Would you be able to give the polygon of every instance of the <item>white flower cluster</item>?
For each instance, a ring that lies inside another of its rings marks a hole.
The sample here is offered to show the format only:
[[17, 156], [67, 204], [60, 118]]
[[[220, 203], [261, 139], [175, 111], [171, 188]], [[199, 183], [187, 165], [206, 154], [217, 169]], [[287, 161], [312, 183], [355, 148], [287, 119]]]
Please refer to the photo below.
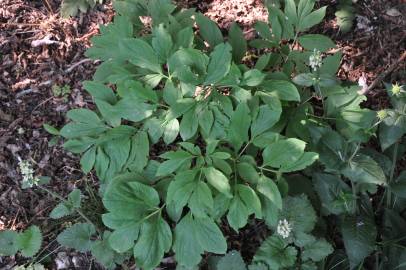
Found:
[[314, 49], [313, 53], [309, 58], [309, 64], [314, 71], [321, 67], [322, 63], [322, 57], [321, 52], [315, 49]]
[[292, 230], [292, 228], [288, 221], [285, 219], [281, 220], [280, 219], [277, 228], [277, 234], [278, 234], [283, 238], [288, 238]]
[[22, 181], [22, 187], [25, 188], [29, 188], [34, 186], [38, 184], [39, 180], [39, 178], [35, 177], [34, 174], [34, 170], [33, 170], [31, 162], [27, 160], [21, 160], [20, 158], [19, 162], [19, 166], [20, 172], [23, 178]]

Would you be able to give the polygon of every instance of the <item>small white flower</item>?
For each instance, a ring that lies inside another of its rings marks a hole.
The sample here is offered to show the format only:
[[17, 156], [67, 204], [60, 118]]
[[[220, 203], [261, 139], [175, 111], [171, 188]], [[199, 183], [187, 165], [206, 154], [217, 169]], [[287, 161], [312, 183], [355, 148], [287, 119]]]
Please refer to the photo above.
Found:
[[19, 166], [20, 172], [23, 178], [22, 181], [22, 187], [25, 188], [29, 188], [34, 186], [38, 184], [39, 180], [40, 179], [34, 176], [34, 171], [31, 162], [27, 160], [23, 160], [19, 159]]
[[314, 49], [313, 53], [309, 58], [309, 64], [315, 72], [318, 68], [320, 68], [322, 64], [322, 57], [321, 52], [315, 49]]
[[292, 228], [288, 221], [285, 219], [281, 220], [279, 220], [277, 228], [277, 234], [278, 234], [283, 238], [288, 238], [292, 230]]

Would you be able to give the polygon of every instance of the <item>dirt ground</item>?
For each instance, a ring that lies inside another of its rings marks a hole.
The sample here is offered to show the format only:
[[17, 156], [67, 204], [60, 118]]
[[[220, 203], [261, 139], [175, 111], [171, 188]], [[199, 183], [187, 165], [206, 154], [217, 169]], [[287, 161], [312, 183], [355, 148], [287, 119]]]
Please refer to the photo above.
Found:
[[[44, 234], [46, 243], [50, 242], [65, 224], [50, 221], [48, 214], [57, 201], [50, 196], [38, 190], [21, 190], [20, 185], [21, 177], [17, 170], [19, 158], [32, 160], [36, 165], [36, 174], [52, 177], [50, 188], [62, 195], [66, 195], [74, 188], [92, 187], [96, 181], [92, 174], [85, 176], [80, 171], [78, 157], [63, 151], [60, 142], [53, 146], [48, 146], [52, 138], [42, 127], [45, 122], [58, 127], [64, 126], [66, 112], [72, 108], [92, 106], [92, 102], [82, 89], [82, 82], [91, 78], [98, 63], [88, 59], [82, 54], [91, 45], [89, 39], [98, 33], [98, 25], [110, 22], [114, 14], [111, 3], [99, 5], [87, 13], [68, 19], [62, 19], [59, 15], [60, 0], [0, 0], [0, 230], [5, 229], [22, 230], [34, 223], [45, 229]], [[334, 15], [336, 1], [326, 1], [322, 0], [320, 4], [329, 4], [327, 20], [311, 32], [328, 34], [338, 44], [344, 55], [339, 73], [340, 78], [356, 82], [364, 79], [368, 85], [379, 75], [392, 66], [393, 70], [385, 78], [386, 82], [406, 83], [406, 70], [404, 61], [393, 67], [406, 49], [406, 0], [359, 0], [356, 6], [358, 16], [353, 30], [346, 34], [340, 33]], [[226, 30], [234, 19], [244, 26], [245, 34], [255, 36], [251, 26], [255, 20], [267, 20], [267, 13], [260, 0], [239, 0], [183, 1], [179, 3], [186, 7], [195, 7], [217, 22]], [[380, 109], [386, 105], [386, 98], [381, 83], [369, 92], [370, 99], [367, 105], [375, 109]], [[57, 270], [58, 258], [67, 255], [66, 264], [78, 268], [72, 261], [73, 255], [56, 250], [49, 264]], [[15, 266], [16, 259], [0, 259], [0, 269]], [[36, 46], [44, 39], [52, 40], [53, 44]], [[80, 257], [82, 265], [91, 263], [90, 258]], [[57, 245], [51, 243], [44, 255]], [[244, 237], [232, 236], [236, 243]]]

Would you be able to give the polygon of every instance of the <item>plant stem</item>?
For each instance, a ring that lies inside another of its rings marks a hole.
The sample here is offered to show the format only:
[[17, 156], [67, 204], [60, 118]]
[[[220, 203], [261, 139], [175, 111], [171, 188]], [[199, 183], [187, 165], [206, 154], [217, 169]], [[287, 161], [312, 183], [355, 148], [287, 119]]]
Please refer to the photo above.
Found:
[[[398, 149], [399, 143], [396, 143], [394, 147], [394, 151], [392, 160], [392, 164], [389, 181], [388, 182], [388, 186], [393, 181], [397, 158], [398, 153]], [[386, 206], [387, 208], [391, 208], [391, 203], [392, 199], [391, 197], [391, 193], [388, 189], [387, 191], [387, 197]]]
[[[47, 188], [39, 185], [37, 187], [53, 196], [53, 197], [57, 198], [63, 202], [67, 204], [69, 204], [69, 202], [64, 198], [58, 194]], [[91, 224], [95, 227], [97, 231], [100, 236], [102, 235], [102, 233], [98, 228], [80, 209], [75, 208], [75, 210], [87, 223]]]
[[262, 170], [270, 172], [277, 174], [280, 172], [275, 170], [265, 168], [263, 167], [259, 167], [260, 170]]

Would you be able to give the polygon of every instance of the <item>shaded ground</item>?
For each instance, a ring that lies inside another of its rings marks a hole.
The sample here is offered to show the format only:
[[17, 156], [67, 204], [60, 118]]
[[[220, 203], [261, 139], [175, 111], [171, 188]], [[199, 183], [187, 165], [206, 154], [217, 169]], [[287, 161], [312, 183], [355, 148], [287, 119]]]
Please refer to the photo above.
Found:
[[[52, 176], [51, 188], [61, 194], [66, 195], [75, 187], [93, 186], [94, 180], [92, 175], [85, 178], [80, 171], [78, 158], [63, 151], [59, 144], [53, 147], [48, 146], [52, 137], [41, 128], [45, 122], [60, 127], [64, 124], [66, 111], [74, 107], [88, 107], [91, 103], [82, 90], [81, 82], [92, 77], [97, 63], [86, 60], [83, 53], [90, 44], [89, 38], [98, 33], [98, 24], [108, 23], [114, 15], [110, 4], [98, 5], [94, 10], [72, 19], [61, 19], [58, 13], [60, 0], [0, 0], [0, 7], [0, 230], [9, 229], [22, 230], [32, 224], [41, 224], [47, 240], [52, 239], [64, 225], [48, 220], [48, 213], [57, 202], [51, 197], [37, 190], [21, 190], [19, 183], [21, 179], [17, 171], [18, 157], [36, 162], [36, 174]], [[365, 1], [357, 3], [357, 13], [367, 19], [368, 32], [361, 24], [348, 34], [340, 33], [334, 19], [334, 5], [329, 7], [327, 21], [312, 31], [329, 35], [338, 43], [344, 54], [339, 77], [356, 82], [363, 76], [368, 84], [395, 62], [406, 49], [406, 7], [403, 0], [386, 1], [382, 0]], [[183, 6], [196, 7], [225, 28], [234, 20], [242, 24], [247, 35], [256, 35], [250, 26], [254, 20], [266, 20], [267, 14], [259, 0], [215, 0], [211, 1], [180, 1]], [[368, 105], [376, 109], [386, 105], [386, 98], [380, 84], [368, 94], [372, 97]], [[406, 72], [404, 62], [390, 73], [384, 81], [406, 83]], [[242, 231], [240, 236], [229, 234], [235, 248], [244, 245], [250, 250], [250, 243], [246, 244], [240, 241], [253, 233]], [[56, 43], [37, 47], [35, 43], [46, 38]], [[7, 265], [12, 266], [15, 261], [0, 259], [0, 267]], [[71, 91], [61, 96], [56, 93], [62, 86]], [[395, 16], [386, 12], [391, 8], [398, 10], [400, 15]], [[81, 257], [86, 265], [91, 259]], [[320, 1], [324, 4], [331, 4], [332, 1]], [[72, 253], [67, 258], [72, 260]]]

